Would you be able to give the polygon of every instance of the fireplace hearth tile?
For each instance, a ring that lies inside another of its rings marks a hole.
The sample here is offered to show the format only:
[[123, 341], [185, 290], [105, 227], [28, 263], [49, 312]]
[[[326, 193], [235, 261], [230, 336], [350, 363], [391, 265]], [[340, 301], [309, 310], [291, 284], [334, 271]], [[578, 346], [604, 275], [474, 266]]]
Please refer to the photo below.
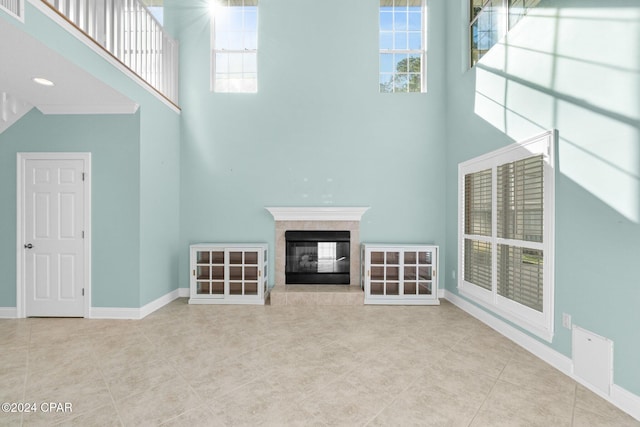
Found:
[[286, 285], [286, 291], [289, 292], [317, 292], [317, 286], [315, 285]]
[[278, 305], [286, 305], [286, 294], [284, 290], [278, 289], [281, 287], [274, 287], [271, 291], [269, 296], [270, 300], [270, 304], [275, 306]]
[[287, 305], [298, 305], [296, 306], [305, 305], [317, 305], [317, 292], [287, 292], [286, 295]]
[[280, 285], [273, 288], [270, 293], [270, 302], [271, 306], [284, 305], [313, 306], [339, 306], [360, 305], [364, 305], [364, 293], [360, 287], [344, 285]]

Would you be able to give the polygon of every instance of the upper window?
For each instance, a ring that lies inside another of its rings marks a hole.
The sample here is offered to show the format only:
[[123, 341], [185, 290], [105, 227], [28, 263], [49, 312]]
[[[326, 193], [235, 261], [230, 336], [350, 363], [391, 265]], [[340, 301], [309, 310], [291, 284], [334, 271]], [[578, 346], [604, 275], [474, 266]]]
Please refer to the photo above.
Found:
[[142, 0], [143, 4], [152, 15], [156, 19], [160, 25], [163, 25], [164, 8], [163, 4], [164, 0]]
[[380, 92], [426, 92], [425, 68], [426, 35], [425, 26], [425, 7], [424, 0], [380, 0], [379, 27], [379, 44], [380, 48], [379, 69], [379, 82]]
[[531, 8], [536, 6], [541, 0], [470, 0], [470, 20], [471, 54], [471, 66], [475, 65], [482, 56], [505, 35], [507, 31], [515, 25], [526, 13]]
[[212, 91], [217, 92], [257, 93], [257, 50], [258, 0], [215, 0], [212, 9], [211, 41], [212, 49], [211, 59], [212, 77]]
[[553, 161], [554, 132], [549, 132], [535, 138], [460, 164], [459, 169], [460, 215], [459, 250], [460, 292], [514, 323], [537, 335], [550, 340], [553, 330], [553, 250], [554, 184]]

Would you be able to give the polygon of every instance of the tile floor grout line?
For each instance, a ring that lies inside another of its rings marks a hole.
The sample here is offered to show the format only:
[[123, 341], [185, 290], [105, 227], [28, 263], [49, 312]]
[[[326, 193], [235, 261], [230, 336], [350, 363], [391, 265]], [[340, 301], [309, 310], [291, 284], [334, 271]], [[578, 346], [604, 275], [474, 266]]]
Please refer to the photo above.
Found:
[[482, 402], [478, 407], [479, 408], [475, 411], [474, 415], [468, 425], [469, 426], [471, 426], [479, 414], [486, 403], [489, 397], [495, 388], [499, 381], [502, 374], [508, 363], [508, 361], [503, 367], [500, 372], [496, 377], [491, 388], [490, 389], [486, 394]]
[[371, 423], [383, 412], [400, 398], [400, 395], [410, 389], [413, 385], [417, 383], [420, 379], [418, 376], [414, 380], [409, 383], [406, 387], [396, 394], [392, 400], [387, 404], [385, 405], [373, 416], [362, 426], [365, 427]]
[[[26, 394], [29, 375], [29, 361], [31, 353], [32, 324], [28, 322], [29, 328], [29, 335], [27, 345], [27, 349], [26, 362], [24, 378], [23, 385], [22, 402], [26, 402], [27, 398]], [[24, 425], [24, 411], [20, 417], [20, 426]]]
[[[93, 359], [92, 389], [99, 392], [81, 398], [92, 410], [55, 419], [62, 426], [76, 422], [112, 423], [127, 427], [124, 420], [178, 424], [258, 424], [303, 425], [353, 421], [354, 425], [370, 427], [389, 420], [401, 424], [426, 422], [432, 412], [441, 423], [463, 421], [467, 426], [486, 421], [544, 423], [557, 417], [572, 426], [586, 422], [637, 425], [618, 412], [574, 382], [565, 384], [560, 371], [551, 373], [529, 363], [523, 352], [502, 340], [503, 336], [445, 303], [437, 310], [394, 307], [369, 309], [270, 307], [259, 311], [243, 307], [204, 308], [189, 306], [183, 298], [158, 311], [155, 318], [140, 321], [101, 323], [90, 329], [83, 320], [61, 321], [45, 319], [2, 327], [0, 345], [27, 341], [26, 359], [16, 354], [7, 359], [10, 365], [24, 367], [24, 377], [15, 376], [7, 392], [16, 396], [40, 395], [34, 372], [52, 377], [45, 387], [65, 386], [73, 395], [84, 396], [83, 382], [63, 380], [75, 365], [53, 363], [88, 355]], [[518, 415], [519, 411], [558, 399], [529, 392], [523, 388], [573, 391], [573, 400], [565, 399], [552, 410]], [[447, 389], [457, 396], [439, 405], [434, 390]], [[48, 421], [21, 415], [12, 420], [17, 426]], [[483, 364], [470, 362], [484, 351]], [[128, 396], [129, 403], [114, 398], [120, 394]], [[529, 383], [529, 378], [540, 377], [542, 383]], [[82, 339], [73, 345], [78, 329]], [[56, 352], [55, 359], [48, 360], [50, 351]], [[56, 344], [51, 349], [42, 347], [48, 343]], [[231, 364], [240, 353], [242, 360]], [[521, 387], [525, 400], [516, 391]], [[148, 402], [141, 407], [134, 402]]]
[[[160, 358], [166, 362], [176, 374], [180, 378], [184, 381], [188, 388], [200, 400], [199, 405], [195, 408], [186, 409], [186, 410], [174, 416], [160, 422], [160, 425], [163, 425], [188, 413], [202, 406], [206, 405], [205, 399], [194, 389], [192, 385], [177, 367], [176, 364], [171, 361], [166, 357], [160, 356]], [[157, 347], [142, 331], [138, 330], [138, 331], [157, 351]], [[173, 381], [170, 379], [164, 382]]]
[[576, 407], [577, 401], [577, 388], [578, 388], [577, 384], [574, 384], [574, 393], [572, 409], [571, 420], [571, 426], [573, 427], [575, 424]]
[[[116, 415], [121, 426], [126, 427], [123, 420], [122, 416], [120, 415], [120, 411], [117, 405], [110, 386], [108, 381], [106, 379], [105, 375], [103, 371], [100, 367], [100, 365], [99, 364], [98, 371], [109, 393], [109, 395], [111, 399], [111, 403], [116, 413]], [[95, 348], [96, 347], [92, 346], [92, 351], [95, 355]]]
[[[206, 405], [206, 402], [204, 397], [194, 389], [190, 381], [188, 381], [180, 371], [176, 367], [172, 365], [172, 369], [174, 369], [178, 376], [183, 379], [183, 380], [187, 385], [188, 389], [192, 391], [196, 397], [197, 396], [200, 401], [200, 405], [198, 407]], [[164, 424], [175, 418], [176, 418], [189, 412], [197, 408], [192, 408], [187, 410], [186, 410], [181, 414], [176, 415], [176, 416], [162, 422], [161, 424]]]

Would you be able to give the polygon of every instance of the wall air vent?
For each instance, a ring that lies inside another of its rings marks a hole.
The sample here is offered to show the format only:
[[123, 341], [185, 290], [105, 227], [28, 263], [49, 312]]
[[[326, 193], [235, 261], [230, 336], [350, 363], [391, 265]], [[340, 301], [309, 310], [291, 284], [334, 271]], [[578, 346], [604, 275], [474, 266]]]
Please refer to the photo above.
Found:
[[24, 0], [0, 0], [0, 9], [14, 16], [22, 22], [24, 18]]

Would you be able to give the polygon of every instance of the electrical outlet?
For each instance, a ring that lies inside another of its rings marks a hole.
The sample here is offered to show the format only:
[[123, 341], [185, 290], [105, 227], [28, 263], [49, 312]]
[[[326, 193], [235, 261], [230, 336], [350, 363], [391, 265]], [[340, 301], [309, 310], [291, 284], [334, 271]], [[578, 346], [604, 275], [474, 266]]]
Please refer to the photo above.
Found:
[[457, 279], [456, 278], [456, 270], [452, 270], [451, 275], [453, 280]]
[[566, 313], [563, 313], [562, 318], [562, 324], [564, 328], [571, 329], [572, 324], [571, 315]]

